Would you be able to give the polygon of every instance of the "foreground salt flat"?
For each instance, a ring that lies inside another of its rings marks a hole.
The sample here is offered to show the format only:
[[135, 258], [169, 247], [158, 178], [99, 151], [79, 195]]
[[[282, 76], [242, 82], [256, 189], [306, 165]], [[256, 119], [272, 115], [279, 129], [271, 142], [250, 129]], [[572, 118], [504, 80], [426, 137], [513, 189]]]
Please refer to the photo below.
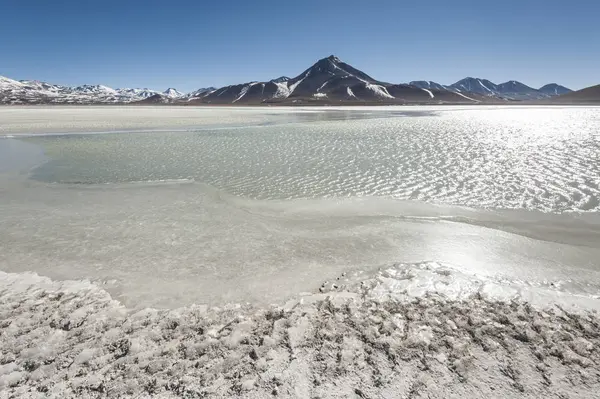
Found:
[[[559, 215], [517, 210], [479, 210], [376, 198], [260, 200], [235, 197], [195, 181], [77, 185], [46, 184], [29, 180], [19, 171], [45, 156], [31, 143], [9, 138], [0, 145], [1, 215], [4, 228], [1, 234], [0, 270], [16, 273], [0, 273], [0, 397], [101, 397], [105, 396], [172, 397], [383, 397], [591, 397], [599, 389], [598, 242], [599, 233], [597, 213]], [[38, 126], [38, 133], [58, 133], [57, 126], [75, 133], [90, 125], [92, 131], [168, 128], [170, 110], [147, 126], [140, 116], [148, 117], [159, 107], [138, 111], [80, 111], [57, 108], [59, 124], [46, 126], [46, 115], [35, 125], [35, 108], [11, 120], [11, 134], [34, 133], [25, 126]], [[229, 109], [216, 116], [228, 125], [306, 122], [316, 118], [288, 114], [323, 114], [323, 110], [299, 110]], [[512, 127], [533, 115], [544, 117], [544, 111], [525, 109], [524, 113], [486, 114], [486, 118], [513, 119]], [[585, 205], [595, 203], [593, 165], [579, 173], [592, 182]], [[215, 123], [213, 109], [201, 109], [205, 123], [196, 115], [193, 124], [209, 126]], [[544, 206], [565, 204], [576, 209], [579, 197], [565, 196]], [[345, 110], [331, 119], [343, 118], [374, 110]], [[212, 297], [226, 300], [216, 306], [189, 304], [211, 302]], [[68, 119], [85, 115], [91, 120], [74, 122], [70, 131]], [[119, 126], [104, 122], [121, 112]], [[193, 261], [210, 266], [200, 274]], [[574, 119], [570, 135], [583, 123]], [[512, 142], [507, 151], [522, 143]]]
[[[596, 314], [578, 314], [565, 311], [558, 303], [543, 310], [512, 298], [511, 289], [486, 282], [433, 262], [411, 265], [394, 265], [372, 277], [359, 273], [341, 276], [334, 284], [323, 284], [322, 294], [306, 295], [282, 306], [262, 307], [231, 305], [218, 308], [194, 306], [168, 311], [149, 309], [133, 312], [113, 300], [104, 290], [86, 282], [56, 282], [30, 274], [0, 274], [0, 356], [0, 397], [178, 397], [309, 398], [376, 397], [481, 398], [594, 397], [600, 388], [600, 320]], [[534, 294], [543, 299], [543, 289]]]

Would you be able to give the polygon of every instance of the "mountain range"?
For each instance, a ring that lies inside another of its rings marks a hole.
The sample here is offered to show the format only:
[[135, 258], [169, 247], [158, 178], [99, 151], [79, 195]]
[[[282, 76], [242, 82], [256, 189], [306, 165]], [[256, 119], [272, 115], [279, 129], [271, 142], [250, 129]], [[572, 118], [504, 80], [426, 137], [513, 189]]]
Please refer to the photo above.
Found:
[[449, 85], [428, 81], [413, 81], [402, 85], [380, 81], [344, 62], [332, 54], [318, 61], [296, 77], [283, 76], [264, 82], [256, 81], [217, 88], [213, 87], [203, 88], [185, 94], [171, 87], [163, 92], [147, 89], [114, 89], [101, 85], [87, 85], [72, 87], [51, 84], [43, 82], [26, 80], [17, 81], [0, 76], [0, 104], [119, 104], [123, 103], [140, 104], [319, 104], [405, 104], [409, 103], [426, 104], [453, 103], [457, 104], [480, 103], [499, 103], [529, 101], [545, 101], [571, 93], [570, 89], [555, 83], [548, 84], [536, 89], [514, 80], [497, 84], [486, 79], [469, 77]]
[[409, 84], [419, 87], [428, 89], [447, 90], [464, 93], [476, 93], [483, 96], [494, 97], [500, 99], [513, 101], [518, 100], [536, 100], [548, 98], [568, 93], [573, 91], [565, 87], [554, 83], [545, 85], [538, 89], [533, 88], [522, 83], [514, 80], [499, 84], [496, 84], [486, 79], [468, 77], [450, 85], [444, 85], [430, 81], [414, 81]]
[[0, 76], [0, 104], [43, 103], [80, 104], [113, 103], [127, 103], [139, 101], [155, 95], [172, 99], [183, 97], [185, 95], [171, 88], [163, 92], [147, 89], [130, 88], [114, 89], [101, 85], [85, 85], [74, 87], [62, 86], [39, 81], [25, 80], [17, 81]]

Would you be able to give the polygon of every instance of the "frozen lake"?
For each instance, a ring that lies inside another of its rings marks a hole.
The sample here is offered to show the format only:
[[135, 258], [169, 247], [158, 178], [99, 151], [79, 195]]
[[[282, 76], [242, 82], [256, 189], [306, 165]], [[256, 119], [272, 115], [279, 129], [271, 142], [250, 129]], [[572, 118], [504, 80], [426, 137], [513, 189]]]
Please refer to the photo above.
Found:
[[350, 270], [374, 271], [396, 262], [436, 261], [491, 279], [581, 295], [594, 300], [600, 293], [600, 109], [588, 107], [428, 107], [340, 108], [0, 107], [0, 224], [0, 270], [10, 272], [32, 271], [57, 279], [90, 279], [97, 282], [128, 306], [178, 307], [195, 303], [219, 304], [244, 301], [263, 303], [279, 302], [305, 291], [316, 291], [322, 283]]

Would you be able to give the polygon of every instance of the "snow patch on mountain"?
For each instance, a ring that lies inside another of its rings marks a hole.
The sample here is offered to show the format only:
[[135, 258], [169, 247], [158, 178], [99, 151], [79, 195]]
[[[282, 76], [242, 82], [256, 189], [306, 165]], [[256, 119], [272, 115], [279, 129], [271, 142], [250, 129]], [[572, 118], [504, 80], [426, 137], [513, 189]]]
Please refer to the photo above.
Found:
[[207, 87], [209, 88], [201, 88], [189, 93], [185, 94], [183, 97], [189, 100], [191, 100], [199, 98], [204, 97], [217, 91], [217, 88], [211, 87]]
[[281, 83], [286, 82], [291, 79], [290, 78], [286, 76], [281, 76], [281, 77], [274, 79], [273, 79], [269, 82], [276, 83]]
[[460, 96], [465, 98], [466, 99], [477, 102], [481, 102], [478, 100], [476, 100], [463, 94], [459, 91], [455, 91], [456, 94]]
[[380, 85], [368, 83], [366, 83], [366, 85], [367, 89], [371, 90], [376, 96], [384, 98], [395, 99], [393, 98], [396, 98], [389, 94], [389, 93], [385, 87]]
[[448, 87], [439, 83], [431, 81], [410, 81], [409, 85], [431, 90], [448, 90]]
[[244, 97], [250, 88], [255, 85], [259, 83], [260, 82], [251, 82], [242, 88], [240, 92], [238, 97], [234, 100], [233, 99], [233, 103], [235, 103]]
[[291, 95], [298, 86], [301, 83], [305, 80], [308, 75], [308, 72], [303, 78], [299, 80], [295, 83], [290, 86], [289, 85], [289, 89], [290, 95]]
[[0, 89], [2, 89], [19, 88], [23, 86], [23, 83], [20, 82], [0, 75]]
[[430, 98], [434, 98], [434, 95], [430, 90], [423, 88], [420, 89], [422, 90], [429, 94]]
[[277, 88], [276, 92], [273, 96], [274, 99], [280, 99], [287, 98], [291, 94], [291, 90], [288, 87], [287, 81], [283, 82], [272, 82], [276, 84]]
[[545, 85], [537, 90], [541, 92], [551, 96], [556, 96], [569, 93], [573, 91], [572, 90], [568, 88], [561, 85], [559, 85], [555, 83], [551, 83]]
[[482, 80], [477, 79], [478, 83], [486, 90], [491, 93], [493, 93], [493, 91], [484, 84], [480, 81]]
[[456, 89], [462, 92], [467, 92], [485, 95], [486, 96], [495, 96], [498, 94], [496, 85], [489, 81], [484, 79], [468, 77], [448, 86], [452, 89]]
[[122, 96], [127, 97], [132, 97], [133, 101], [148, 98], [160, 93], [156, 91], [145, 88], [144, 89], [132, 88], [120, 88], [115, 90], [115, 92]]
[[116, 90], [104, 85], [83, 85], [75, 88], [75, 90], [77, 90], [85, 92], [109, 92], [113, 93], [117, 91]]
[[325, 81], [317, 90], [317, 92], [320, 92], [329, 82], [330, 81]]
[[173, 88], [169, 88], [163, 92], [164, 95], [170, 98], [179, 98], [183, 96], [184, 94]]

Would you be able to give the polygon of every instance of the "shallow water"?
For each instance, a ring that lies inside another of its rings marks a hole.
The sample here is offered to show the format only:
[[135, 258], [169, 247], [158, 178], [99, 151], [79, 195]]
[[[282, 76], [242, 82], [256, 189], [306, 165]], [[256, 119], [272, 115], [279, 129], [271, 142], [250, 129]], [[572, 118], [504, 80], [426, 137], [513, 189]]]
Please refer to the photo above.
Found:
[[[253, 110], [250, 126], [218, 126], [216, 119], [185, 131], [21, 137], [0, 140], [0, 154], [11, 154], [0, 161], [0, 223], [0, 270], [14, 272], [30, 270], [59, 279], [94, 279], [129, 306], [175, 307], [192, 303], [278, 302], [303, 291], [311, 291], [347, 270], [372, 270], [397, 262], [439, 261], [491, 279], [578, 293], [593, 298], [600, 294], [600, 201], [600, 121], [598, 108], [506, 108], [430, 109], [407, 111], [292, 111]], [[234, 115], [225, 120], [240, 122], [236, 109], [227, 111]]]
[[459, 110], [407, 117], [388, 113], [378, 119], [357, 110], [354, 117], [333, 111], [326, 122], [309, 112], [314, 122], [259, 126], [190, 132], [52, 136], [27, 139], [44, 148], [51, 161], [34, 171], [32, 178], [47, 182], [90, 184], [186, 180], [206, 183], [235, 195], [249, 198], [270, 199], [377, 196], [477, 207], [539, 210], [547, 212], [600, 210], [600, 121], [597, 110], [584, 108], [549, 109]]

